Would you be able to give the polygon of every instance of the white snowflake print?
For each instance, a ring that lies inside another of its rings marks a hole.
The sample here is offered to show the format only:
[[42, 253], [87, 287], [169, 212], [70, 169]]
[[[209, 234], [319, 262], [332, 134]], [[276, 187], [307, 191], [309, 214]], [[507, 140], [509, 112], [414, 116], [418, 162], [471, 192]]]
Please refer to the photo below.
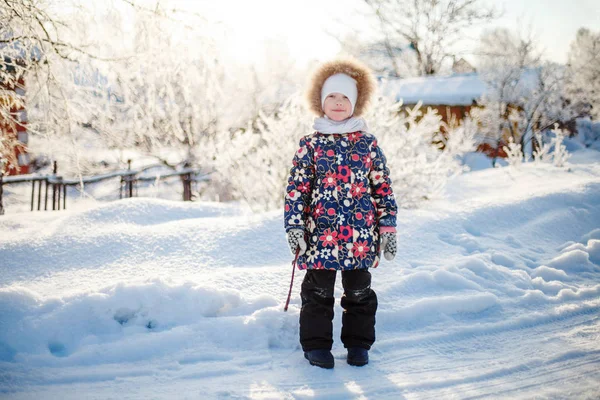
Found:
[[360, 230], [360, 237], [364, 239], [366, 239], [370, 237], [371, 235], [370, 231], [371, 230], [364, 228]]
[[337, 221], [339, 225], [343, 225], [346, 219], [344, 215], [343, 214], [339, 214], [337, 219], [339, 221]]
[[326, 190], [324, 191], [323, 192], [323, 199], [327, 201], [331, 200], [332, 194], [331, 190]]
[[331, 256], [331, 249], [325, 248], [326, 249], [322, 249], [320, 254], [322, 258], [327, 259]]

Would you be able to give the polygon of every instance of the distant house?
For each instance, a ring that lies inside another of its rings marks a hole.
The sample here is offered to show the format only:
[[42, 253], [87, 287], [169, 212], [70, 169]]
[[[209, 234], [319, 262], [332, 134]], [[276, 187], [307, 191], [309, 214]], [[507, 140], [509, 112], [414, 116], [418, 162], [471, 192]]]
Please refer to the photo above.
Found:
[[394, 96], [398, 102], [402, 99], [404, 106], [413, 106], [420, 102], [424, 106], [436, 109], [446, 123], [451, 115], [459, 119], [463, 119], [477, 103], [478, 99], [485, 93], [486, 86], [477, 73], [468, 73], [466, 74], [456, 74], [449, 76], [432, 76], [393, 80], [389, 81], [384, 90], [386, 94]]
[[[10, 114], [10, 119], [4, 118], [0, 115], [0, 135], [7, 136], [11, 136], [17, 139], [18, 143], [14, 149], [15, 157], [19, 167], [9, 164], [7, 170], [9, 175], [26, 174], [30, 172], [30, 158], [27, 152], [27, 146], [29, 138], [27, 128], [27, 112], [22, 101], [15, 101], [18, 99], [23, 99], [25, 95], [25, 83], [22, 77], [15, 82], [8, 82], [0, 79], [0, 106]], [[15, 61], [9, 58], [4, 58], [0, 64], [0, 70], [5, 73], [11, 74], [15, 74]]]
[[[436, 110], [446, 124], [452, 123], [464, 119], [474, 107], [480, 107], [478, 101], [485, 94], [487, 86], [478, 73], [462, 59], [456, 64], [454, 69], [462, 71], [471, 70], [471, 72], [458, 73], [448, 76], [432, 76], [393, 80], [389, 81], [384, 89], [384, 93], [394, 97], [398, 101], [402, 100], [404, 106], [412, 107], [421, 102], [422, 106]], [[493, 142], [483, 136], [478, 139], [478, 150], [494, 157], [507, 157], [502, 148], [506, 143], [503, 139], [499, 143]]]

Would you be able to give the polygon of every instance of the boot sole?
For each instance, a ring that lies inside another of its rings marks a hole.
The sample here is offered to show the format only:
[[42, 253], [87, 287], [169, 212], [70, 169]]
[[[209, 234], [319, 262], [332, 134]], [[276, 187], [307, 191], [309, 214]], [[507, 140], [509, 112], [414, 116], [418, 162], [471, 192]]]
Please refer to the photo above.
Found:
[[363, 361], [347, 360], [347, 363], [352, 366], [355, 366], [360, 367], [368, 364], [368, 359], [367, 361]]
[[308, 360], [311, 365], [320, 367], [326, 369], [333, 369], [334, 367], [334, 363], [321, 363], [315, 362], [310, 360], [306, 354], [303, 356]]

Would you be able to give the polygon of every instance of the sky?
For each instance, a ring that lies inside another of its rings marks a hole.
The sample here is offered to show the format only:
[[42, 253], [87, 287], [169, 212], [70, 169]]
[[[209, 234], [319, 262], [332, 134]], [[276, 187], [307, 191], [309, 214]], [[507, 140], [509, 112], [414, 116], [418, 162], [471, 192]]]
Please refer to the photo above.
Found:
[[[355, 27], [365, 28], [364, 18], [351, 11], [355, 7], [364, 9], [364, 3], [359, 0], [340, 1], [336, 0], [322, 1], [315, 0], [293, 1], [258, 0], [251, 2], [232, 0], [225, 0], [215, 5], [215, 11], [231, 29], [228, 34], [227, 53], [239, 62], [256, 62], [258, 56], [275, 43], [278, 51], [286, 51], [301, 64], [314, 60], [322, 60], [334, 57], [340, 48], [339, 42], [331, 36], [345, 34]], [[590, 0], [529, 0], [525, 2], [521, 0], [489, 0], [488, 3], [503, 11], [502, 17], [485, 27], [503, 26], [512, 29], [529, 26], [537, 37], [546, 59], [562, 63], [566, 62], [569, 46], [579, 28], [583, 26], [593, 29], [600, 29], [600, 1]], [[477, 37], [482, 29], [477, 27], [469, 36]]]
[[600, 1], [594, 0], [573, 0], [569, 1], [559, 0], [505, 0], [491, 2], [504, 8], [505, 15], [498, 20], [495, 26], [503, 26], [516, 28], [520, 18], [524, 24], [530, 23], [539, 40], [539, 45], [544, 49], [546, 58], [553, 61], [562, 63], [566, 62], [570, 44], [574, 40], [577, 30], [581, 27], [586, 27], [596, 31], [600, 30]]

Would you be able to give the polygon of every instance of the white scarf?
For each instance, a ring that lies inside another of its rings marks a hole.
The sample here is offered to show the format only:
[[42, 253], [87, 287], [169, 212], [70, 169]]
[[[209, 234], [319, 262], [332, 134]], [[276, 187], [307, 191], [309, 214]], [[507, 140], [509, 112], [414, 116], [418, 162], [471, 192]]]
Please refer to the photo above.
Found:
[[316, 118], [314, 120], [313, 129], [318, 132], [325, 134], [340, 134], [361, 131], [366, 132], [368, 128], [366, 122], [363, 118], [351, 117], [342, 121], [334, 121], [325, 116], [326, 117]]

